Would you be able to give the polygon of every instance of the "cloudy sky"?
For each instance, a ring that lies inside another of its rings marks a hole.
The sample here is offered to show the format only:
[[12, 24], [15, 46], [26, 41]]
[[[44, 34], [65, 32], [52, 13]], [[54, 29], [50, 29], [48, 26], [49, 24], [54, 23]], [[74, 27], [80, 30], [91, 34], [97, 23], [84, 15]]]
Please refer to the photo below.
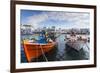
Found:
[[89, 28], [90, 22], [89, 23], [90, 19], [90, 14], [85, 12], [80, 12], [82, 13], [78, 12], [69, 12], [55, 11], [44, 11], [30, 10], [21, 10], [21, 23], [22, 25], [26, 24], [33, 25], [34, 28], [38, 28], [49, 27], [55, 26], [57, 29], [60, 28], [64, 29], [71, 28]]

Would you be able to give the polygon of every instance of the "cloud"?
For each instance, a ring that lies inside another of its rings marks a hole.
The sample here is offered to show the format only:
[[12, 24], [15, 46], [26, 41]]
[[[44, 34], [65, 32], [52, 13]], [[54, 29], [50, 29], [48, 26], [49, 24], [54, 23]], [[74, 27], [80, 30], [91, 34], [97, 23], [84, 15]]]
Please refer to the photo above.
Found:
[[48, 17], [46, 14], [41, 14], [37, 15], [34, 15], [27, 18], [27, 24], [30, 24], [34, 26], [32, 27], [37, 27], [39, 24], [40, 23], [43, 21], [47, 21], [45, 20], [49, 18]]
[[[74, 25], [71, 27], [75, 28], [73, 27], [77, 28], [75, 27], [79, 28], [83, 28], [81, 27], [86, 28], [90, 27], [89, 26], [89, 13], [85, 13], [71, 12], [60, 12], [62, 11], [56, 12], [52, 12], [46, 11], [48, 12], [44, 11], [46, 12], [42, 12], [39, 14], [33, 15], [27, 18], [27, 23], [33, 25], [35, 28], [39, 26], [39, 24], [40, 26], [42, 22], [47, 22], [47, 20], [51, 20], [60, 22], [64, 22], [65, 25], [65, 21], [67, 26], [68, 24], [70, 28], [70, 25]], [[55, 22], [54, 24], [56, 24]]]

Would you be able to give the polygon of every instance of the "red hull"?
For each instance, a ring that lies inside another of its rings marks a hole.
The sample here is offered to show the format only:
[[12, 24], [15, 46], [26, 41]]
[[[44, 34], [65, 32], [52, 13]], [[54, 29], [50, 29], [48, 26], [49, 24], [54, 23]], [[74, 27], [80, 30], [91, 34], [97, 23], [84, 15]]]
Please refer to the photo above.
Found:
[[54, 49], [52, 48], [56, 45], [55, 44], [54, 42], [45, 44], [33, 43], [29, 43], [28, 41], [24, 41], [24, 45], [23, 43], [25, 53], [28, 61], [29, 63], [33, 58], [37, 58], [43, 54], [43, 51], [45, 53], [50, 51], [52, 49]]

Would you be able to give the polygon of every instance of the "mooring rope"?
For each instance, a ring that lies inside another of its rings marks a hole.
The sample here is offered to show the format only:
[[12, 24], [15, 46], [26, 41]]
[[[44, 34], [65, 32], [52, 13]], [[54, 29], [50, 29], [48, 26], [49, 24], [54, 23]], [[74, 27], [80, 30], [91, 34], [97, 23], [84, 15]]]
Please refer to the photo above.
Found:
[[48, 61], [48, 60], [43, 50], [41, 44], [40, 46], [41, 50], [44, 58], [45, 58], [46, 61]]
[[86, 46], [88, 49], [89, 51], [89, 47], [87, 43]]

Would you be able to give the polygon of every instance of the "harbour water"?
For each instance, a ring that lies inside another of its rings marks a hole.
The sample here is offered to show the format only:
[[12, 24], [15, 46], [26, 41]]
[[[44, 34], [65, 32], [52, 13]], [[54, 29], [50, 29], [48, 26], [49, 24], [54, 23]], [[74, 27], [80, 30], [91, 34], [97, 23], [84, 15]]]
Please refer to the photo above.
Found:
[[[66, 34], [62, 34], [56, 38], [57, 45], [49, 52], [45, 54], [45, 55], [49, 62], [50, 61], [62, 61], [77, 60], [88, 60], [89, 58], [89, 49], [88, 49], [84, 46], [83, 48], [78, 51], [77, 51], [66, 44], [65, 37]], [[21, 62], [25, 63], [26, 62], [27, 62], [25, 54], [23, 49], [23, 45], [21, 45]], [[33, 62], [41, 62], [46, 61], [44, 56], [43, 55], [39, 57], [40, 58], [34, 59], [31, 61]], [[33, 36], [31, 35], [22, 35], [21, 39], [27, 38], [28, 39], [29, 39]], [[85, 44], [88, 45], [89, 48], [89, 43], [87, 43]], [[35, 38], [37, 38], [36, 36]]]

